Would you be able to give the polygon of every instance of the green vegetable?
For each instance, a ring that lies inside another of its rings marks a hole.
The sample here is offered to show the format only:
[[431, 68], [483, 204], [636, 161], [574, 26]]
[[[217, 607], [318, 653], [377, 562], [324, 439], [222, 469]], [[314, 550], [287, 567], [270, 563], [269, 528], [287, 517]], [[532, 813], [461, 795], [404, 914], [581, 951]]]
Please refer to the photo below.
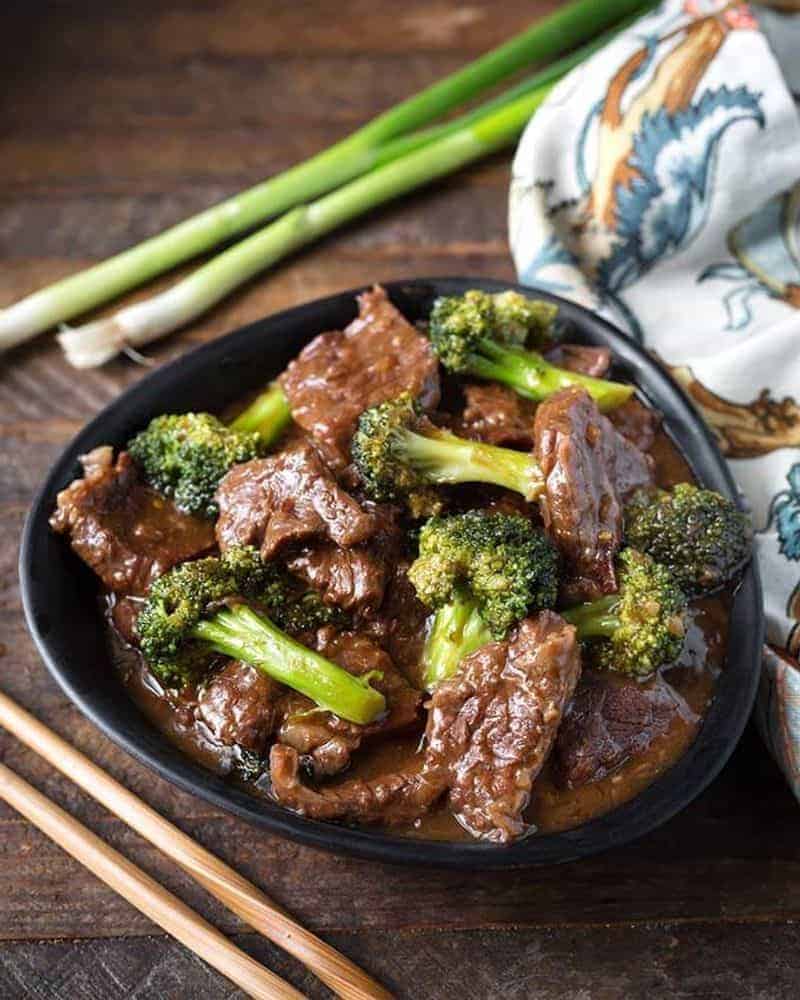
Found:
[[522, 516], [472, 511], [464, 514], [430, 518], [420, 532], [419, 555], [409, 570], [409, 577], [421, 601], [436, 611], [423, 655], [425, 685], [429, 688], [453, 673], [463, 658], [492, 639], [503, 639], [511, 626], [531, 612], [555, 606], [558, 594], [558, 554], [543, 533]]
[[452, 600], [435, 612], [422, 652], [422, 676], [425, 689], [430, 691], [439, 683], [455, 673], [463, 659], [494, 639], [472, 600], [458, 590], [454, 590]]
[[670, 490], [638, 491], [627, 505], [625, 513], [625, 536], [628, 544], [647, 553], [670, 570], [687, 593], [694, 595], [716, 589], [737, 577], [751, 557], [752, 528], [749, 518], [731, 501], [717, 493], [683, 482]]
[[436, 504], [430, 502], [430, 488], [437, 485], [476, 482], [493, 484], [521, 493], [527, 500], [534, 500], [541, 492], [544, 485], [542, 473], [534, 458], [529, 454], [460, 438], [424, 421], [414, 400], [406, 393], [396, 399], [370, 408], [361, 414], [351, 448], [354, 462], [369, 495], [375, 500], [386, 501], [409, 498], [413, 510], [435, 510]]
[[546, 302], [528, 299], [513, 291], [493, 295], [477, 290], [471, 290], [461, 296], [439, 298], [434, 304], [429, 321], [429, 334], [433, 347], [443, 365], [451, 371], [503, 383], [525, 398], [540, 401], [567, 386], [578, 385], [584, 387], [596, 401], [600, 409], [606, 411], [614, 408], [630, 398], [633, 387], [560, 368], [550, 363], [538, 352], [525, 347], [531, 343], [540, 347], [550, 339], [557, 308]]
[[166, 496], [172, 497], [179, 509], [213, 518], [217, 512], [214, 496], [220, 480], [234, 464], [245, 462], [264, 454], [269, 446], [281, 433], [290, 418], [288, 404], [280, 386], [274, 385], [262, 393], [229, 427], [210, 413], [167, 414], [154, 418], [147, 427], [129, 442], [128, 451], [141, 467], [147, 481]]
[[579, 639], [595, 642], [595, 655], [600, 665], [609, 669], [640, 677], [648, 676], [661, 666], [673, 662], [681, 652], [686, 627], [685, 616], [686, 598], [672, 573], [647, 555], [628, 547], [622, 551], [618, 560], [619, 592], [565, 611], [562, 617], [576, 626]]
[[312, 627], [324, 620], [326, 612], [315, 596], [298, 600], [292, 585], [279, 567], [262, 562], [256, 550], [245, 547], [231, 550], [220, 556], [184, 563], [155, 580], [137, 623], [141, 649], [152, 671], [166, 686], [181, 686], [201, 680], [218, 654], [238, 659], [310, 698], [320, 707], [353, 722], [365, 724], [376, 720], [385, 710], [385, 697], [369, 685], [369, 676], [357, 677], [297, 642], [277, 624], [244, 603], [229, 603], [246, 599], [266, 608], [273, 619], [287, 627]]
[[[532, 63], [543, 63], [592, 39], [586, 49], [565, 60], [560, 75], [606, 41], [598, 35], [610, 26], [653, 5], [642, 0], [575, 0], [486, 55], [381, 115], [356, 132], [320, 154], [225, 201], [108, 260], [41, 290], [0, 313], [0, 349], [11, 347], [56, 324], [87, 311], [213, 247], [240, 235], [262, 222], [367, 173], [381, 163], [438, 136], [436, 128], [415, 137], [414, 132]], [[177, 310], [173, 327], [189, 320], [188, 307], [177, 294], [168, 301]], [[546, 71], [530, 81], [533, 88], [553, 81], [553, 71]], [[119, 337], [135, 342], [135, 329], [124, 330], [124, 322], [114, 328]], [[262, 268], [276, 258], [265, 255]], [[122, 346], [118, 338], [111, 356]], [[450, 170], [461, 164], [454, 160]]]

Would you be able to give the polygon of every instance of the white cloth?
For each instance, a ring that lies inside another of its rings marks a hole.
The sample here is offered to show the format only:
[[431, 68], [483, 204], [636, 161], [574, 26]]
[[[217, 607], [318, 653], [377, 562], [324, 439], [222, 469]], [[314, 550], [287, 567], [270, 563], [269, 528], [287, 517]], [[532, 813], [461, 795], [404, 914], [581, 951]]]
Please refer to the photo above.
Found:
[[[740, 489], [751, 505], [764, 590], [769, 641], [797, 656], [800, 649], [800, 304], [800, 117], [790, 88], [797, 86], [798, 65], [781, 67], [774, 53], [800, 53], [800, 15], [780, 15], [718, 0], [668, 0], [566, 77], [527, 126], [515, 157], [510, 198], [510, 244], [521, 283], [554, 291], [598, 310], [657, 353], [688, 391], [715, 431]], [[800, 671], [774, 654], [765, 658], [759, 718], [767, 741], [798, 795], [800, 786]], [[777, 40], [773, 49], [764, 32]]]

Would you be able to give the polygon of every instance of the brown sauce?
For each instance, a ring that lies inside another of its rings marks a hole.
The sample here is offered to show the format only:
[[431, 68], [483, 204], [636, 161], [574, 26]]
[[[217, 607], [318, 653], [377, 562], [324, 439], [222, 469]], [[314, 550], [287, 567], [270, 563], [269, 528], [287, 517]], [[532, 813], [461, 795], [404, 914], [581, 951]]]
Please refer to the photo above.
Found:
[[[665, 678], [693, 712], [697, 719], [675, 718], [667, 731], [654, 739], [646, 751], [627, 761], [606, 777], [571, 790], [559, 785], [550, 762], [536, 781], [525, 818], [541, 833], [574, 828], [631, 799], [667, 770], [681, 757], [694, 739], [714, 694], [715, 680], [725, 664], [730, 596], [726, 594], [693, 602], [686, 642], [679, 663], [663, 673]], [[110, 627], [113, 661], [129, 694], [151, 722], [184, 752], [215, 773], [230, 774], [235, 764], [237, 750], [219, 745], [195, 718], [192, 710], [194, 694], [191, 690], [178, 694], [164, 692], [148, 671], [140, 656]], [[358, 777], [370, 778], [389, 771], [397, 771], [413, 761], [419, 749], [420, 732], [375, 742], [357, 753], [343, 778]], [[660, 431], [650, 452], [656, 463], [656, 481], [663, 486], [694, 479], [689, 466], [666, 434]], [[471, 840], [443, 804], [412, 826], [392, 831], [409, 837], [442, 840]], [[408, 643], [419, 649], [419, 635], [409, 634]], [[245, 785], [255, 796], [266, 794], [255, 785]]]

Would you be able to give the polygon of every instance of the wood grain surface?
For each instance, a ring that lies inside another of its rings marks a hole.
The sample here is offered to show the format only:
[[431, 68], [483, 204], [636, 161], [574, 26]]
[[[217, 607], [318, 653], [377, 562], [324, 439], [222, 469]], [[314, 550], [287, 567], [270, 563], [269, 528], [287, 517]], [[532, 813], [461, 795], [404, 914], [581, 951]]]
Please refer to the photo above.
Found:
[[[704, 796], [673, 821], [632, 846], [558, 869], [493, 875], [390, 868], [327, 855], [264, 834], [157, 779], [113, 746], [74, 710], [44, 671], [23, 625], [16, 571], [19, 532], [32, 495], [62, 446], [97, 410], [143, 374], [127, 359], [81, 375], [67, 368], [53, 339], [47, 336], [0, 360], [0, 683], [11, 695], [168, 817], [392, 988], [401, 998], [532, 998], [787, 998], [797, 996], [800, 967], [800, 812], [754, 733], [749, 730], [729, 766]], [[118, 250], [324, 146], [369, 116], [505, 38], [556, 4], [533, 0], [407, 0], [402, 4], [346, 0], [63, 0], [57, 3], [26, 1], [0, 7], [0, 307], [47, 281]], [[148, 922], [9, 809], [0, 805], [0, 998], [230, 998], [232, 986]], [[509, 156], [500, 156], [348, 228], [235, 295], [205, 320], [150, 350], [155, 364], [266, 313], [367, 281], [438, 273], [513, 277], [505, 229]], [[256, 956], [314, 998], [328, 994], [293, 961], [253, 935], [171, 863], [28, 751], [0, 732], [0, 758]]]

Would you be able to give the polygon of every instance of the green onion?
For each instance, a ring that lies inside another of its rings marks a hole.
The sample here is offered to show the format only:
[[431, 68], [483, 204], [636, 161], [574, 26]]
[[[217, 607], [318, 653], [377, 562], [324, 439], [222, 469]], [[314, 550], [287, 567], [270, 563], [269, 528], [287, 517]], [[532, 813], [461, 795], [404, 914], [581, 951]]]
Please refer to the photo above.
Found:
[[309, 243], [370, 210], [508, 145], [519, 135], [529, 118], [550, 91], [550, 84], [477, 121], [377, 169], [310, 204], [297, 207], [263, 229], [225, 251], [164, 292], [129, 306], [109, 317], [61, 333], [57, 336], [70, 362], [79, 369], [103, 364], [125, 347], [140, 347], [195, 319], [253, 276]]
[[[564, 52], [613, 24], [653, 5], [643, 0], [576, 0], [482, 57], [383, 114], [326, 151], [223, 202], [110, 259], [37, 292], [0, 312], [0, 349], [10, 348], [57, 324], [85, 312], [291, 208], [334, 189], [400, 153], [402, 148], [383, 149], [394, 141], [426, 125], [533, 62], [544, 61]], [[250, 274], [271, 262], [272, 245], [284, 243], [283, 257], [300, 231], [307, 232], [309, 207], [282, 221], [281, 235], [273, 234], [263, 264]], [[187, 301], [181, 293], [173, 296], [162, 306], [173, 310], [172, 329], [198, 313], [191, 308], [192, 293]], [[216, 289], [235, 286], [226, 261], [211, 274], [214, 284], [210, 301], [217, 301]], [[403, 151], [433, 140], [439, 132], [433, 129], [432, 134], [409, 138]], [[144, 309], [134, 323], [137, 329], [150, 322], [150, 310]], [[462, 164], [455, 154], [452, 166], [431, 176], [439, 176]], [[252, 261], [252, 244], [241, 256], [242, 262]]]
[[[102, 365], [122, 350], [141, 347], [192, 321], [261, 271], [354, 218], [512, 143], [559, 79], [609, 40], [603, 36], [552, 65], [549, 69], [457, 119], [385, 147], [387, 157], [392, 149], [400, 155], [314, 202], [293, 209], [279, 219], [225, 251], [164, 292], [123, 309], [106, 318], [61, 333], [57, 336], [71, 364], [79, 369]], [[429, 141], [417, 145], [420, 135], [427, 135]]]

